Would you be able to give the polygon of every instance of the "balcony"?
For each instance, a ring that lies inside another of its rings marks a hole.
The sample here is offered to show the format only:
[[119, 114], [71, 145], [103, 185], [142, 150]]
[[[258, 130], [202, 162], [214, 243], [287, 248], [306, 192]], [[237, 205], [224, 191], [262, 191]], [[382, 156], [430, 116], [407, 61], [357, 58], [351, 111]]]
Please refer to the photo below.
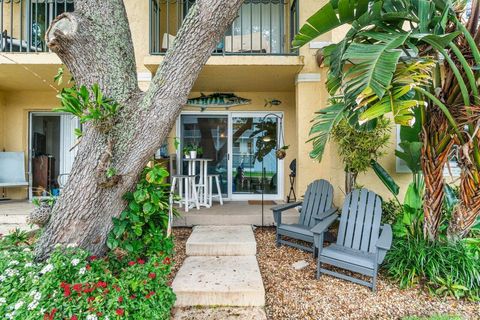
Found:
[[45, 43], [44, 36], [51, 22], [59, 15], [64, 12], [71, 12], [74, 8], [73, 0], [0, 0], [0, 52], [48, 52], [48, 48]]
[[[297, 55], [297, 51], [291, 47], [291, 42], [298, 29], [298, 0], [246, 0], [239, 11], [236, 19], [226, 32], [223, 38], [214, 50], [213, 55], [262, 55], [266, 56], [279, 55]], [[150, 54], [155, 55], [163, 55], [172, 46], [175, 36], [188, 12], [196, 0], [150, 0]]]

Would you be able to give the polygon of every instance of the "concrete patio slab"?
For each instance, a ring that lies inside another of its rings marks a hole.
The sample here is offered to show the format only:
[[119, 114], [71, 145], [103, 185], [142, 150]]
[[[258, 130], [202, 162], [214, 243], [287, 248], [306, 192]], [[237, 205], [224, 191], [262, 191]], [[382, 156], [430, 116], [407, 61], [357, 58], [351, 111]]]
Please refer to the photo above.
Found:
[[267, 318], [264, 310], [260, 307], [232, 307], [204, 308], [200, 308], [195, 307], [191, 308], [174, 308], [172, 320], [203, 320], [207, 319], [212, 320], [266, 320]]
[[228, 256], [216, 257], [195, 256], [191, 257], [187, 257], [177, 274], [173, 282], [172, 287], [177, 297], [175, 306], [264, 306], [265, 302], [265, 292], [258, 264], [255, 256]]
[[193, 231], [186, 244], [186, 254], [189, 256], [239, 256], [256, 255], [256, 243], [252, 228], [250, 225], [241, 225], [239, 226], [198, 226], [194, 227]]

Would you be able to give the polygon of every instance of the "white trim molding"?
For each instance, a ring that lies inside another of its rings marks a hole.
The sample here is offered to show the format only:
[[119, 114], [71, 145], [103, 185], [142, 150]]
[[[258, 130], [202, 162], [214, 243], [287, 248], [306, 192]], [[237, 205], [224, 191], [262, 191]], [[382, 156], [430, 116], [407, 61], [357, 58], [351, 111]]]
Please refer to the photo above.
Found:
[[152, 80], [152, 76], [151, 72], [138, 72], [137, 77], [139, 82], [145, 82], [150, 81]]
[[321, 80], [321, 74], [319, 73], [301, 73], [296, 76], [295, 83], [296, 84], [304, 82], [320, 82]]
[[333, 42], [325, 41], [313, 41], [309, 43], [309, 48], [312, 49], [321, 49], [329, 45], [333, 44]]

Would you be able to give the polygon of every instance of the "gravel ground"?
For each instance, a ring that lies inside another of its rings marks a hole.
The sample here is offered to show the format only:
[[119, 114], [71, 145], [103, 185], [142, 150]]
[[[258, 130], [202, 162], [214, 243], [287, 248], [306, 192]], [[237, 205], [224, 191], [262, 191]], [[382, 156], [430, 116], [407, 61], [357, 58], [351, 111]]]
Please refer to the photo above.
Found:
[[[480, 319], [480, 303], [467, 302], [450, 299], [443, 299], [431, 298], [425, 293], [418, 289], [401, 290], [381, 274], [377, 283], [377, 293], [373, 294], [368, 288], [325, 275], [318, 280], [315, 279], [316, 271], [316, 265], [312, 255], [293, 248], [283, 246], [278, 249], [275, 245], [275, 228], [258, 228], [255, 232], [257, 243], [258, 259], [266, 292], [266, 311], [268, 319], [276, 320], [281, 319], [398, 319], [408, 316], [426, 316], [442, 314], [447, 315], [459, 315], [466, 319]], [[297, 271], [290, 266], [298, 260], [306, 260], [309, 264], [307, 268]]]
[[[323, 275], [319, 281], [315, 279], [316, 267], [312, 255], [296, 249], [284, 246], [277, 248], [275, 244], [275, 228], [258, 228], [254, 231], [257, 242], [257, 256], [266, 292], [266, 313], [269, 320], [306, 319], [398, 319], [409, 316], [458, 315], [466, 319], [480, 319], [480, 303], [434, 298], [418, 289], [401, 290], [381, 274], [377, 283], [377, 293], [373, 294], [368, 288], [328, 276]], [[175, 244], [174, 266], [172, 273], [172, 280], [185, 258], [185, 244], [191, 232], [191, 228], [174, 228]], [[300, 260], [305, 260], [310, 264], [307, 268], [297, 271], [293, 269], [292, 264]], [[192, 319], [201, 319], [194, 316]]]

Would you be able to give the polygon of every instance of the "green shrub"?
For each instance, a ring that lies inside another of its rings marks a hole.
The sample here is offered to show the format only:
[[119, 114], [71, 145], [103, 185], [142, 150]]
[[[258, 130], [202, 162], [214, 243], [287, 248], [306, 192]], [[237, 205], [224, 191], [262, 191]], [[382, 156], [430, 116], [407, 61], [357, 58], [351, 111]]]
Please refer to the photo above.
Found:
[[390, 199], [386, 201], [383, 201], [382, 206], [382, 223], [393, 224], [395, 223], [402, 212], [402, 207], [397, 201], [393, 199]]
[[134, 192], [130, 192], [125, 195], [128, 205], [118, 218], [113, 219], [114, 226], [107, 240], [107, 244], [110, 249], [120, 248], [126, 251], [131, 255], [138, 257], [142, 257], [163, 252], [170, 252], [173, 247], [173, 243], [166, 238], [166, 231], [168, 223], [169, 213], [169, 200], [170, 190], [169, 185], [164, 182], [169, 174], [167, 170], [160, 165], [156, 165], [151, 168], [147, 167], [144, 170]]
[[385, 260], [385, 267], [389, 276], [398, 282], [401, 288], [413, 286], [418, 284], [427, 288], [432, 294], [443, 296], [449, 295], [458, 298], [465, 297], [474, 300], [480, 299], [480, 265], [479, 242], [471, 238], [456, 244], [440, 243], [442, 242], [432, 243], [416, 237], [399, 237], [394, 239], [393, 245]]
[[168, 255], [153, 256], [146, 260], [131, 260], [127, 258], [117, 258], [114, 254], [100, 260], [77, 248], [57, 249], [45, 263], [35, 263], [31, 245], [19, 245], [0, 252], [0, 318], [5, 319], [118, 319], [122, 318], [135, 319], [169, 319], [171, 309], [176, 297], [167, 283], [171, 267]]

